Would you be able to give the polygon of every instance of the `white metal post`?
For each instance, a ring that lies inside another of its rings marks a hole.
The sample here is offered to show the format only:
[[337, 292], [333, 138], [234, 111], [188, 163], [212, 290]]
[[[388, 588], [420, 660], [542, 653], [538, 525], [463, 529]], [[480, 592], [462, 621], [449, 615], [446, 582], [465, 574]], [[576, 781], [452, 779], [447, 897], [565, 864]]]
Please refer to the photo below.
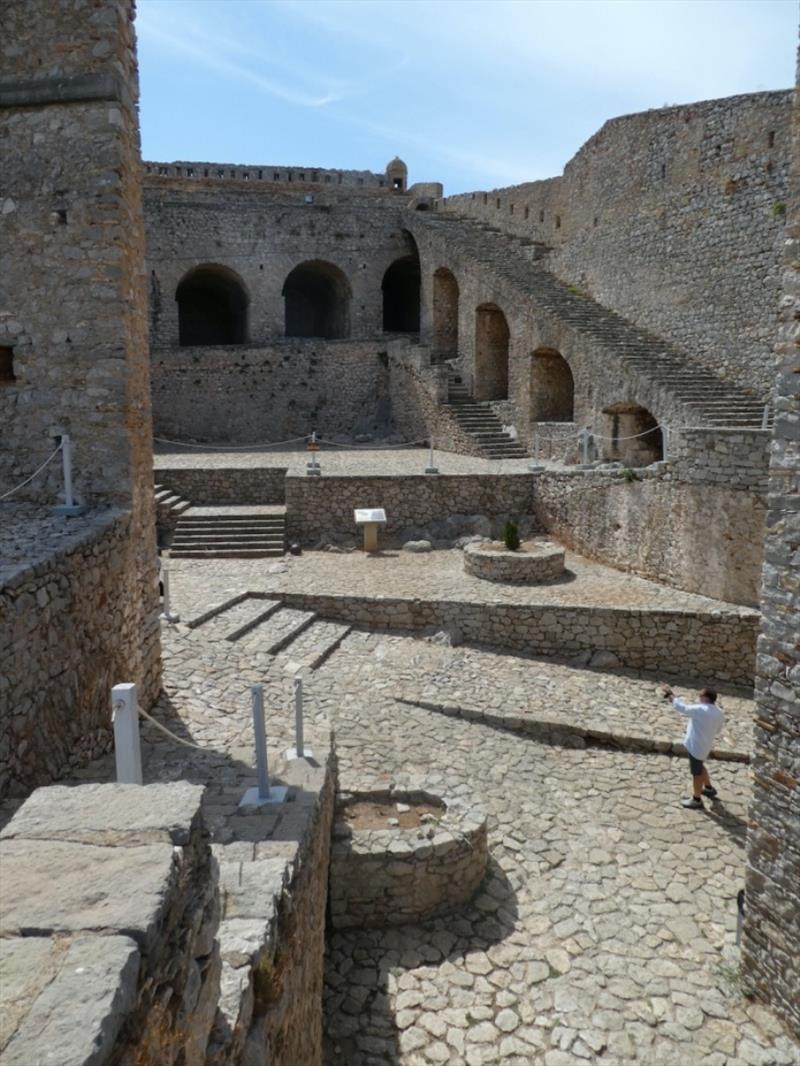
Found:
[[538, 432], [535, 428], [532, 433], [533, 453], [533, 463], [529, 464], [528, 468], [530, 472], [535, 472], [542, 471], [543, 467], [539, 461], [540, 451], [540, 441]]
[[257, 778], [258, 785], [248, 788], [238, 806], [260, 806], [265, 804], [281, 802], [286, 798], [287, 786], [271, 786], [269, 779], [262, 685], [253, 685], [251, 689], [252, 715], [253, 719]]
[[313, 750], [304, 746], [303, 698], [303, 675], [299, 673], [293, 678], [295, 725], [295, 747], [287, 750], [285, 754], [287, 760], [306, 759], [313, 758]]
[[161, 582], [163, 586], [163, 598], [161, 615], [161, 619], [172, 624], [176, 623], [180, 620], [179, 615], [171, 611], [169, 579], [169, 571], [167, 567], [163, 565], [161, 573]]
[[667, 461], [669, 454], [669, 447], [670, 443], [669, 436], [669, 430], [667, 425], [661, 425], [662, 439], [662, 461]]
[[770, 407], [768, 403], [764, 408], [762, 416], [762, 424], [761, 426], [762, 430], [766, 430], [768, 427]]
[[429, 441], [429, 463], [425, 470], [425, 474], [438, 474], [439, 472], [434, 463], [434, 447], [432, 435]]
[[57, 505], [54, 509], [56, 513], [68, 516], [74, 516], [83, 513], [85, 507], [75, 503], [73, 491], [72, 470], [72, 449], [70, 435], [64, 432], [61, 436], [62, 466], [65, 502], [61, 505]]
[[135, 683], [116, 684], [112, 689], [112, 719], [113, 723], [117, 782], [143, 785], [141, 758], [137, 688]]

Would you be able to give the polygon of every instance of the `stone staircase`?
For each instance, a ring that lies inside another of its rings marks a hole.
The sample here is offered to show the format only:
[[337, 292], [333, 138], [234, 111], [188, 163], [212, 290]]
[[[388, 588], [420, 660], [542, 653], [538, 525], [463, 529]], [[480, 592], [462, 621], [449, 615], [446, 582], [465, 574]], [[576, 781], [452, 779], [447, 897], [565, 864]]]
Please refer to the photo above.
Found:
[[154, 484], [154, 493], [157, 512], [160, 522], [165, 515], [175, 520], [192, 506], [191, 502], [185, 499], [166, 486]]
[[456, 371], [450, 370], [448, 377], [448, 402], [442, 405], [462, 430], [469, 435], [479, 447], [483, 456], [489, 459], [525, 458], [527, 454], [526, 450], [509, 434], [503, 431], [502, 424], [489, 403], [479, 402], [474, 400], [462, 378]]
[[685, 411], [690, 424], [716, 427], [757, 429], [762, 427], [764, 402], [691, 360], [687, 352], [650, 332], [637, 326], [555, 277], [539, 262], [548, 249], [544, 245], [505, 233], [490, 225], [454, 215], [438, 214], [419, 217], [416, 223], [440, 232], [442, 242], [491, 269], [497, 275], [513, 285], [543, 312], [559, 320], [607, 351], [610, 356], [670, 394]]
[[274, 507], [268, 512], [262, 509], [229, 506], [216, 509], [208, 507], [193, 508], [178, 519], [170, 548], [170, 557], [203, 559], [220, 558], [263, 558], [284, 556], [285, 550], [285, 511]]
[[352, 628], [347, 624], [320, 619], [314, 612], [284, 606], [280, 600], [268, 599], [261, 595], [250, 593], [242, 594], [210, 609], [188, 623], [198, 638], [209, 641], [234, 643], [251, 653], [269, 655], [278, 670], [293, 674], [302, 669], [316, 670], [337, 649]]

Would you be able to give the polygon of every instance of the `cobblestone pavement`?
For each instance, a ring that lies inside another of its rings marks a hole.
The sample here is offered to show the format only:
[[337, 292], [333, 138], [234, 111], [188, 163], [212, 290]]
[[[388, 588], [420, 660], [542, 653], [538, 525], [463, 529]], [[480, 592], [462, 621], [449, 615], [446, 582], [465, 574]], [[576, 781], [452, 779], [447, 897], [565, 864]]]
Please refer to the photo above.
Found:
[[344, 552], [308, 551], [297, 557], [288, 555], [280, 560], [171, 560], [169, 564], [172, 592], [178, 609], [189, 617], [224, 599], [231, 590], [251, 589], [261, 591], [343, 595], [432, 600], [452, 600], [479, 603], [566, 605], [732, 613], [747, 618], [758, 613], [749, 608], [727, 604], [622, 572], [568, 552], [565, 559], [569, 574], [562, 580], [542, 585], [501, 585], [476, 578], [463, 572], [462, 551], [442, 550], [418, 555], [398, 550], [370, 555], [360, 551]]
[[393, 692], [421, 681], [422, 663], [381, 651], [396, 638], [354, 633], [315, 678], [317, 707], [330, 712], [336, 728], [342, 788], [363, 788], [408, 774], [426, 776], [433, 786], [476, 793], [490, 808], [491, 874], [472, 905], [453, 917], [393, 929], [335, 933], [330, 940], [326, 993], [328, 1066], [365, 1066], [378, 1063], [525, 1066], [587, 1063], [762, 1064], [798, 1063], [800, 1054], [767, 1011], [742, 999], [736, 986], [735, 897], [743, 882], [747, 769], [735, 763], [713, 765], [722, 800], [701, 813], [684, 811], [678, 803], [688, 781], [684, 759], [595, 749], [569, 750], [396, 703]]
[[[192, 468], [262, 467], [285, 468], [292, 474], [305, 475], [309, 456], [304, 446], [275, 449], [264, 449], [208, 450], [196, 447], [162, 445], [157, 442], [154, 460], [155, 471], [166, 468]], [[425, 448], [356, 446], [335, 447], [324, 445], [317, 455], [324, 474], [343, 476], [364, 476], [386, 474], [423, 474], [429, 463], [429, 450]], [[483, 473], [500, 474], [525, 472], [533, 460], [529, 458], [513, 460], [490, 460], [434, 450], [435, 465], [442, 474], [468, 474]], [[545, 464], [554, 468], [564, 468], [553, 464]]]

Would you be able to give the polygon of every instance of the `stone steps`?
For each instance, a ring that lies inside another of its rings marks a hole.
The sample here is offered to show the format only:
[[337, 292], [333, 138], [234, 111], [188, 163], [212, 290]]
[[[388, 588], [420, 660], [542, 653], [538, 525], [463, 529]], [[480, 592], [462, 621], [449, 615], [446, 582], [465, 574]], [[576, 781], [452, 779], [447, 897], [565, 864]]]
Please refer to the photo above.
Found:
[[479, 448], [483, 457], [491, 459], [522, 458], [527, 457], [527, 452], [516, 440], [503, 430], [500, 420], [488, 404], [483, 404], [474, 400], [458, 374], [451, 370], [448, 380], [448, 402], [442, 405], [459, 427], [468, 434]]
[[242, 640], [242, 645], [251, 651], [275, 656], [290, 644], [308, 628], [313, 624], [318, 616], [313, 612], [282, 606], [279, 601], [279, 609], [250, 629]]
[[159, 484], [154, 484], [154, 496], [157, 509], [167, 509], [175, 516], [181, 515], [192, 507], [192, 503], [167, 487]]
[[[687, 422], [719, 427], [761, 429], [765, 403], [740, 387], [719, 377], [712, 370], [695, 363], [687, 352], [597, 303], [589, 296], [561, 281], [528, 255], [529, 247], [520, 239], [469, 219], [452, 216], [438, 215], [420, 219], [420, 224], [440, 230], [447, 243], [506, 280], [544, 312], [589, 338], [625, 367], [637, 372], [670, 395], [686, 412]], [[463, 399], [463, 389], [459, 389], [457, 403]]]
[[303, 669], [315, 670], [321, 666], [340, 645], [352, 628], [347, 624], [320, 619], [315, 617], [313, 623], [301, 632], [276, 654], [276, 663], [283, 672], [293, 674]]
[[222, 508], [219, 513], [203, 514], [199, 515], [190, 513], [179, 518], [175, 530], [169, 554], [176, 558], [266, 558], [283, 556], [285, 549], [285, 514], [233, 513]]

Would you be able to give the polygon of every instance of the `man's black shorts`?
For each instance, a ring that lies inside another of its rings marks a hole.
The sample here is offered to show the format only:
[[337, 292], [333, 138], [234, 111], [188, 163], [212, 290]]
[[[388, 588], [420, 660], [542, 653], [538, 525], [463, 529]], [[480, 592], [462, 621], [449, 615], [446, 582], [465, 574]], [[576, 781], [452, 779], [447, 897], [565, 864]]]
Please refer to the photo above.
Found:
[[692, 776], [700, 776], [704, 770], [704, 762], [687, 753], [690, 764], [690, 769]]

